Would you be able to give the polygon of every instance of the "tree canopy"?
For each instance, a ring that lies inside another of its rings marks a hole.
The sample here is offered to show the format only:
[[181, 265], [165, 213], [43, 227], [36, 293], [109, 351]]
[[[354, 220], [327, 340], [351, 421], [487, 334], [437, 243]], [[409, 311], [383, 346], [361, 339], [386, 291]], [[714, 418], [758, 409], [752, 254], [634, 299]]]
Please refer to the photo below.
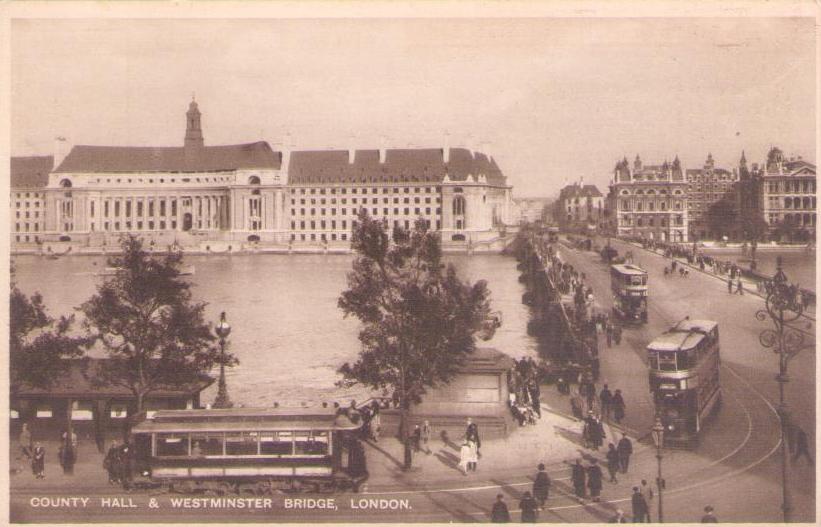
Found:
[[[112, 277], [99, 285], [95, 294], [79, 308], [85, 315], [84, 325], [90, 338], [100, 343], [108, 357], [100, 371], [97, 383], [124, 386], [134, 394], [137, 400], [138, 411], [142, 410], [144, 397], [160, 387], [179, 386], [198, 382], [203, 374], [219, 363], [221, 355], [214, 343], [215, 339], [210, 326], [203, 318], [205, 304], [193, 302], [189, 284], [179, 277], [182, 255], [178, 250], [159, 256], [153, 256], [144, 251], [142, 241], [132, 234], [121, 238], [122, 254], [109, 258], [108, 265], [117, 270]], [[237, 359], [226, 353], [226, 365], [234, 364]]]
[[65, 316], [55, 319], [48, 314], [41, 295], [36, 293], [29, 297], [23, 293], [12, 283], [10, 298], [9, 336], [10, 352], [10, 370], [11, 392], [16, 392], [23, 384], [39, 388], [48, 389], [66, 369], [65, 359], [75, 359], [84, 356], [84, 348], [88, 343], [87, 339], [72, 333], [73, 316]]
[[464, 361], [475, 348], [475, 334], [482, 330], [490, 314], [489, 291], [485, 281], [470, 283], [459, 278], [454, 266], [442, 264], [441, 244], [438, 234], [429, 231], [424, 220], [417, 220], [410, 232], [396, 227], [390, 237], [386, 222], [375, 220], [362, 211], [353, 230], [352, 247], [357, 255], [348, 276], [348, 289], [341, 294], [338, 304], [346, 316], [356, 316], [363, 324], [359, 336], [362, 347], [357, 362], [344, 364], [338, 369], [343, 378], [340, 384], [349, 386], [358, 383], [375, 389], [392, 388], [398, 392], [403, 417], [412, 402], [419, 401], [426, 388], [450, 381]]

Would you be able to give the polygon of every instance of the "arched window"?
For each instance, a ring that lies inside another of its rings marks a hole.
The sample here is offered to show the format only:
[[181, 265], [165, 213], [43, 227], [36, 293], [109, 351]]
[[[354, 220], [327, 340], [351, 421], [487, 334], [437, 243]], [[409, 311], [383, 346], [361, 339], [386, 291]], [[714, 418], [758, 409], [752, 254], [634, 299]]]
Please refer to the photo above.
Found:
[[248, 183], [250, 185], [259, 185], [260, 183], [260, 179], [258, 176], [254, 175], [249, 178]]
[[624, 189], [621, 191], [621, 195], [629, 195], [629, 191], [625, 189]]
[[65, 188], [71, 188], [72, 186], [72, 182], [68, 179], [64, 179], [60, 181], [60, 187]]

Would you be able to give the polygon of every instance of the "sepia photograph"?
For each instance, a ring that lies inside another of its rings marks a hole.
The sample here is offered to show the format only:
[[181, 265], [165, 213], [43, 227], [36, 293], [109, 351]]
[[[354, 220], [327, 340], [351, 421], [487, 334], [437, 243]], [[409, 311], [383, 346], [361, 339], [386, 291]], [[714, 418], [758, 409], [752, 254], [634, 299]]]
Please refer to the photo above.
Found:
[[818, 4], [797, 1], [757, 11], [765, 2], [743, 2], [694, 14], [685, 3], [620, 3], [618, 9], [570, 1], [554, 3], [317, 3], [313, 11], [286, 3], [158, 3], [10, 6], [4, 12], [8, 141], [2, 179], [7, 182], [9, 299], [7, 371], [7, 522], [60, 524], [167, 523], [816, 523], [816, 220]]

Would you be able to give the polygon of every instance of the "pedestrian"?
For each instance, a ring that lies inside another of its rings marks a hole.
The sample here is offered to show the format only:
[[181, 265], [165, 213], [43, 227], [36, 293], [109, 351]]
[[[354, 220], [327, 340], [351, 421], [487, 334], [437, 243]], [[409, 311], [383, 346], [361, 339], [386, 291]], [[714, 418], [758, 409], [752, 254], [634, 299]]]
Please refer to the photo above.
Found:
[[611, 401], [611, 404], [615, 421], [620, 424], [625, 415], [625, 403], [621, 393], [621, 389], [616, 389]]
[[569, 386], [567, 382], [562, 375], [557, 380], [557, 388], [560, 394], [565, 395], [569, 394]]
[[647, 516], [647, 504], [638, 487], [633, 487], [633, 493], [631, 500], [633, 519], [634, 523], [644, 523]]
[[623, 510], [619, 509], [616, 510], [616, 515], [612, 517], [609, 521], [609, 523], [628, 523], [628, 521], [624, 514]]
[[594, 502], [600, 502], [600, 494], [602, 486], [602, 472], [596, 459], [593, 459], [587, 470], [587, 485], [590, 491], [590, 494]]
[[809, 441], [806, 432], [799, 425], [794, 425], [795, 445], [795, 452], [793, 458], [794, 463], [802, 456], [806, 457], [810, 465], [814, 465], [813, 459], [809, 451]]
[[613, 335], [613, 330], [612, 326], [609, 322], [606, 326], [606, 338], [607, 346], [608, 348], [612, 347]]
[[73, 475], [73, 471], [76, 458], [74, 449], [68, 437], [62, 441], [60, 446], [58, 449], [58, 458], [63, 471], [64, 475]]
[[36, 442], [33, 449], [31, 461], [32, 471], [36, 479], [44, 479], [45, 477], [44, 473], [45, 465], [45, 450], [41, 443]]
[[611, 442], [608, 447], [608, 451], [606, 455], [608, 471], [610, 475], [610, 483], [618, 483], [618, 480], [616, 476], [620, 469], [620, 460], [618, 452], [616, 449], [615, 445]]
[[111, 445], [103, 461], [103, 467], [108, 473], [108, 481], [110, 485], [119, 484], [120, 469], [119, 464], [119, 446], [115, 440]]
[[603, 446], [603, 441], [606, 436], [603, 424], [601, 420], [598, 416], [594, 415], [594, 433], [593, 438], [594, 446], [594, 450], [598, 450], [599, 448]]
[[570, 397], [571, 410], [574, 417], [581, 420], [583, 417], [583, 400], [579, 390], [574, 391], [574, 394]]
[[415, 453], [419, 452], [421, 449], [421, 441], [422, 433], [420, 425], [416, 424], [412, 433], [411, 438], [412, 446]]
[[[119, 471], [118, 478], [121, 484], [125, 490], [129, 490], [131, 485], [132, 471], [131, 472], [132, 454], [129, 442], [124, 442], [119, 449], [118, 460]], [[358, 440], [355, 444], [359, 444]]]
[[614, 329], [614, 336], [616, 345], [620, 345], [622, 336], [622, 329], [620, 324], [616, 322]]
[[432, 428], [428, 420], [424, 420], [421, 432], [423, 445], [424, 445], [425, 452], [428, 456], [432, 452], [429, 446], [429, 442], [432, 436]]
[[652, 502], [654, 498], [654, 493], [652, 487], [648, 485], [646, 480], [642, 479], [641, 484], [640, 491], [645, 500], [645, 503], [647, 507], [646, 522], [648, 523], [652, 523], [651, 514]]
[[607, 384], [604, 384], [599, 396], [601, 411], [601, 415], [606, 419], [610, 419], [612, 396], [613, 396]]
[[619, 442], [617, 446], [621, 468], [622, 473], [627, 473], [629, 466], [629, 461], [633, 451], [632, 443], [629, 439], [625, 433], [622, 438]]
[[374, 441], [378, 441], [381, 430], [381, 420], [380, 415], [381, 411], [379, 403], [377, 400], [374, 400], [371, 405], [371, 436]]
[[549, 497], [549, 492], [551, 481], [545, 469], [545, 465], [541, 463], [538, 466], [538, 471], [533, 486], [533, 496], [538, 502], [541, 508], [543, 509], [546, 502]]
[[32, 455], [32, 436], [27, 423], [23, 423], [19, 434], [18, 439], [20, 450], [23, 455], [27, 459], [31, 459]]
[[468, 417], [467, 420], [467, 424], [465, 436], [468, 441], [473, 441], [476, 445], [477, 453], [481, 446], [481, 444], [478, 430], [478, 426], [472, 422], [472, 418]]
[[78, 445], [78, 438], [77, 434], [73, 431], [69, 432], [68, 430], [64, 430], [60, 437], [64, 441], [68, 441], [70, 437], [70, 443], [72, 448], [76, 449]]
[[728, 283], [728, 293], [731, 294], [733, 293], [733, 279], [731, 276], [728, 280], [727, 285]]
[[714, 510], [712, 506], [709, 505], [704, 508], [704, 514], [701, 519], [701, 523], [718, 523], [718, 519], [714, 514]]
[[503, 499], [503, 494], [497, 494], [496, 501], [492, 507], [491, 518], [491, 523], [508, 523], [510, 520], [510, 516], [508, 508], [506, 504]]
[[571, 479], [576, 496], [583, 499], [586, 495], [586, 475], [585, 470], [581, 463], [581, 459], [577, 459], [575, 464], [572, 467]]
[[541, 418], [540, 397], [540, 391], [539, 387], [538, 382], [532, 381], [529, 386], [529, 390], [532, 408], [539, 418]]
[[460, 456], [458, 465], [466, 477], [467, 474], [471, 456], [471, 450], [467, 440], [464, 440], [460, 448]]
[[537, 510], [538, 506], [536, 501], [531, 495], [530, 491], [526, 491], [520, 501], [519, 506], [521, 513], [521, 523], [535, 523], [537, 520]]
[[737, 282], [737, 294], [742, 295], [743, 295], [743, 284], [741, 278], [739, 278]]
[[476, 473], [479, 458], [478, 451], [478, 444], [474, 441], [468, 441], [470, 452], [470, 456], [468, 465], [468, 469]]

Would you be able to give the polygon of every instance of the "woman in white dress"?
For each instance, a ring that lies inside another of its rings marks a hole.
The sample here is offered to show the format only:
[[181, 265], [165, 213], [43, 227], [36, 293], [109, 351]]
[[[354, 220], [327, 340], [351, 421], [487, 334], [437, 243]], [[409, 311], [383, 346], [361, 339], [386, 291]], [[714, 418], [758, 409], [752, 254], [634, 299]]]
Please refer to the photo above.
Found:
[[468, 441], [469, 451], [469, 458], [468, 469], [475, 472], [477, 470], [478, 458], [478, 444], [474, 441]]
[[465, 476], [467, 475], [468, 470], [471, 458], [471, 448], [467, 441], [463, 441], [460, 451], [460, 455], [459, 466]]

